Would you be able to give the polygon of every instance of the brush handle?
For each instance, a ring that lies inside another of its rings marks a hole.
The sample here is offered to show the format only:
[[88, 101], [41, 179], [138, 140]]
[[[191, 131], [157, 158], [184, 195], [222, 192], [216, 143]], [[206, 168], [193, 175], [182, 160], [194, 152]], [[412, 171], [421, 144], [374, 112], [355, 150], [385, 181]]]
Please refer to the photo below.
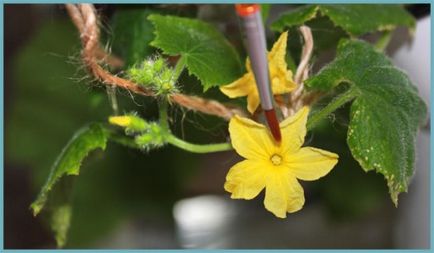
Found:
[[259, 6], [258, 4], [236, 4], [236, 10], [242, 21], [245, 35], [245, 42], [253, 71], [262, 107], [269, 129], [277, 144], [281, 143], [281, 134], [279, 124], [274, 107], [273, 94], [271, 88], [266, 43], [265, 32]]
[[237, 4], [236, 7], [237, 12], [242, 21], [244, 34], [246, 38], [245, 42], [255, 79], [261, 103], [261, 107], [265, 110], [273, 110], [273, 98], [270, 83], [270, 79], [268, 63], [265, 33], [259, 6], [258, 4]]

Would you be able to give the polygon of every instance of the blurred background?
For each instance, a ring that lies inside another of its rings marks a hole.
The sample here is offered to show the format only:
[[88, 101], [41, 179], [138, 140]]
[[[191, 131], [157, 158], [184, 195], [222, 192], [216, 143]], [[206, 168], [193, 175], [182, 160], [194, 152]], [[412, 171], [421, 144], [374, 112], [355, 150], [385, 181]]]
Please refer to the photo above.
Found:
[[[129, 150], [110, 142], [105, 152], [95, 151], [84, 161], [80, 176], [75, 179], [72, 198], [73, 215], [67, 248], [424, 248], [430, 247], [430, 171], [430, 128], [426, 125], [418, 136], [416, 172], [408, 193], [401, 194], [399, 209], [393, 206], [383, 177], [373, 172], [365, 173], [351, 157], [345, 142], [347, 108], [342, 108], [307, 137], [308, 144], [341, 154], [339, 165], [326, 177], [316, 182], [302, 182], [306, 197], [305, 207], [300, 212], [290, 215], [285, 220], [277, 219], [263, 208], [263, 193], [252, 201], [232, 200], [222, 187], [227, 170], [240, 159], [234, 151], [202, 155], [193, 154], [169, 146], [147, 152]], [[62, 5], [20, 5], [6, 4], [4, 8], [5, 100], [4, 231], [4, 245], [6, 249], [55, 248], [55, 242], [43, 214], [34, 219], [29, 208], [47, 177], [52, 163], [75, 131], [89, 121], [105, 121], [112, 112], [105, 89], [86, 74], [80, 61], [80, 43], [77, 32]], [[147, 44], [152, 40], [151, 25], [146, 19], [151, 10], [183, 16], [197, 16], [216, 25], [242, 51], [242, 43], [233, 7], [228, 5], [96, 5], [102, 20], [103, 44], [131, 65], [156, 51]], [[415, 33], [411, 36], [406, 29], [396, 29], [387, 51], [397, 66], [405, 70], [417, 86], [425, 102], [430, 106], [430, 5], [407, 5], [406, 8], [418, 19]], [[226, 141], [228, 124], [219, 119], [172, 108], [173, 131], [188, 140], [200, 143]], [[151, 99], [131, 96], [127, 92], [117, 91], [122, 112], [138, 111], [143, 117], [155, 120], [158, 116], [156, 103]], [[189, 93], [201, 94], [201, 86], [184, 72], [182, 76], [183, 90]], [[281, 12], [295, 6], [271, 5], [268, 23], [276, 18]], [[317, 69], [334, 56], [334, 48], [318, 56]], [[204, 94], [222, 101], [228, 101], [216, 88]], [[332, 32], [326, 28], [317, 29], [312, 25], [315, 40], [315, 32]]]

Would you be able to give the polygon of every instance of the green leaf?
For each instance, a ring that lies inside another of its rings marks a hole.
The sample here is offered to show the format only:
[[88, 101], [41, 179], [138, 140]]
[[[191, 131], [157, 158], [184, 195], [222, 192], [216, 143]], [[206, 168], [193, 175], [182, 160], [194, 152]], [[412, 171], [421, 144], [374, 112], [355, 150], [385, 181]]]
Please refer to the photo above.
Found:
[[120, 56], [126, 61], [126, 65], [130, 66], [144, 59], [154, 51], [149, 45], [154, 37], [152, 33], [152, 24], [147, 18], [151, 13], [155, 13], [155, 11], [147, 9], [120, 9], [115, 12], [112, 21], [112, 41], [113, 51]]
[[310, 20], [315, 18], [317, 14], [319, 7], [315, 5], [306, 5], [301, 7], [283, 14], [275, 21], [271, 24], [271, 29], [275, 31], [282, 32], [288, 27], [299, 26]]
[[384, 175], [387, 180], [392, 200], [397, 205], [398, 193], [407, 191], [409, 182], [414, 172], [415, 152], [415, 140], [419, 125], [424, 123], [426, 115], [426, 106], [419, 96], [415, 87], [404, 73], [393, 66], [389, 59], [383, 54], [378, 52], [369, 44], [359, 41], [343, 40], [339, 45], [336, 59], [320, 71], [318, 75], [306, 81], [307, 88], [325, 91], [330, 90], [343, 82], [349, 83], [351, 88], [357, 95], [351, 106], [350, 119], [348, 130], [347, 141], [353, 156], [359, 163], [365, 171], [374, 170]]
[[172, 56], [181, 55], [185, 62], [190, 74], [195, 75], [200, 81], [205, 91], [211, 87], [230, 83], [241, 75], [241, 64], [238, 55], [235, 50], [231, 45], [217, 29], [211, 25], [198, 20], [173, 16], [165, 16], [153, 14], [148, 19], [154, 24], [156, 37], [150, 44], [161, 49], [164, 53]]
[[98, 148], [105, 149], [109, 133], [99, 124], [95, 123], [80, 129], [73, 137], [60, 154], [52, 167], [46, 183], [42, 188], [36, 200], [31, 204], [31, 208], [35, 216], [41, 211], [47, 201], [50, 192], [58, 181], [65, 175], [78, 175], [82, 161], [90, 152]]
[[413, 29], [415, 26], [415, 19], [399, 5], [393, 5], [389, 4], [381, 5], [357, 4], [340, 4], [338, 5], [305, 6], [284, 14], [273, 23], [271, 27], [273, 30], [281, 32], [286, 28], [300, 25], [316, 17], [318, 11], [322, 14], [327, 16], [332, 20], [334, 24], [345, 30], [350, 36], [359, 36], [368, 33], [378, 31], [389, 31], [394, 29], [398, 26], [405, 26]]
[[320, 9], [323, 14], [328, 16], [335, 24], [341, 27], [351, 35], [354, 36], [359, 36], [366, 33], [377, 31], [389, 31], [393, 30], [398, 26], [405, 26], [413, 29], [415, 25], [415, 20], [408, 12], [404, 10], [402, 6], [389, 4], [381, 5], [352, 4], [350, 5], [326, 5], [320, 6]]

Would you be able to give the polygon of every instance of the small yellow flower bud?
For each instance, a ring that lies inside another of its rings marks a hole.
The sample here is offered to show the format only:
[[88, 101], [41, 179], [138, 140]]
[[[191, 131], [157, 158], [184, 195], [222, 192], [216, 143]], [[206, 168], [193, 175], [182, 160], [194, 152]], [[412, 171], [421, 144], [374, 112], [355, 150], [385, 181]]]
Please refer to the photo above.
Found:
[[125, 128], [127, 132], [131, 133], [138, 132], [142, 132], [147, 130], [149, 126], [147, 122], [141, 118], [137, 116], [133, 115], [125, 115], [123, 116], [115, 116], [109, 117], [109, 123]]
[[130, 116], [111, 116], [113, 117], [109, 117], [109, 123], [123, 127], [127, 127], [130, 126], [131, 122], [132, 121]]

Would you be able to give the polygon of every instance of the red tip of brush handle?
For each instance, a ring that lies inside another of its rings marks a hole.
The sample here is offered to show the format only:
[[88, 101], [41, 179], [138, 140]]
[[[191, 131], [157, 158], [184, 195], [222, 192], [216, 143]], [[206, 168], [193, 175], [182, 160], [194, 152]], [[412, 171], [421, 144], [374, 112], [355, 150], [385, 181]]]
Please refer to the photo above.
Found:
[[279, 123], [277, 119], [276, 114], [274, 109], [270, 109], [272, 110], [264, 110], [265, 116], [270, 130], [272, 135], [278, 144], [280, 144], [281, 140], [281, 133]]
[[243, 17], [248, 16], [255, 13], [259, 11], [259, 4], [235, 4], [235, 7], [237, 12], [239, 16]]

